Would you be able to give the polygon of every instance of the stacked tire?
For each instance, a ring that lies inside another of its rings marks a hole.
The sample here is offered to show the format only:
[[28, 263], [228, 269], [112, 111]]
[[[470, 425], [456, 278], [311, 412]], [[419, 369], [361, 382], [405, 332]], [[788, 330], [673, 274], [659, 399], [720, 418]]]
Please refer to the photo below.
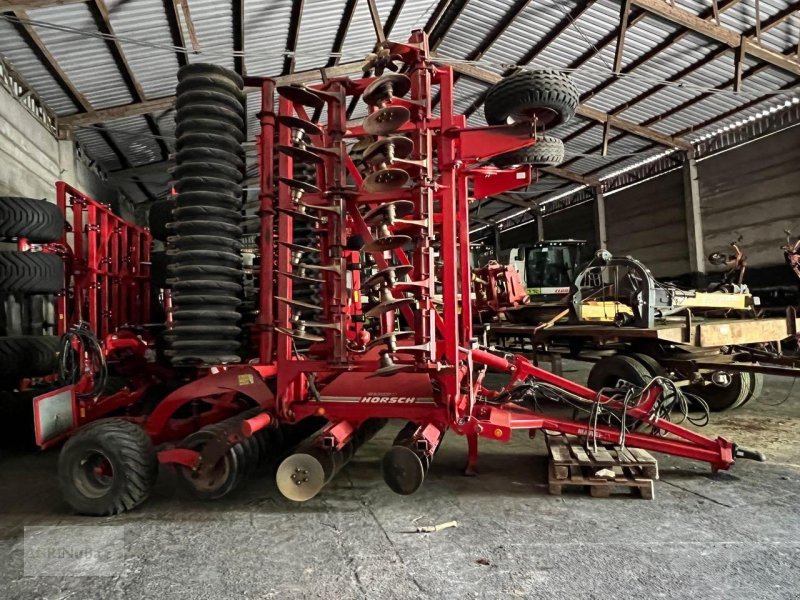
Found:
[[[51, 335], [10, 335], [32, 329], [21, 323], [12, 323], [11, 315], [5, 315], [5, 335], [0, 335], [0, 445], [13, 447], [33, 445], [33, 397], [47, 390], [41, 389], [18, 390], [20, 381], [27, 378], [36, 378], [54, 374], [58, 367], [59, 338]], [[40, 294], [47, 295], [59, 292], [65, 287], [63, 260], [58, 255], [37, 251], [22, 251], [10, 249], [0, 251], [0, 296], [14, 296], [20, 303]], [[59, 241], [64, 234], [65, 220], [57, 206], [42, 199], [2, 196], [0, 200], [0, 242], [9, 243], [24, 239], [33, 244], [45, 244]], [[38, 327], [45, 318], [43, 314]]]
[[178, 73], [176, 129], [177, 149], [175, 174], [177, 197], [171, 221], [167, 226], [169, 232], [168, 269], [172, 291], [174, 326], [168, 337], [171, 347], [171, 359], [174, 365], [195, 365], [239, 362], [239, 307], [242, 290], [241, 226], [242, 186], [245, 165], [241, 145], [244, 140], [245, 119], [243, 81], [237, 74], [216, 65], [199, 63], [182, 67]]

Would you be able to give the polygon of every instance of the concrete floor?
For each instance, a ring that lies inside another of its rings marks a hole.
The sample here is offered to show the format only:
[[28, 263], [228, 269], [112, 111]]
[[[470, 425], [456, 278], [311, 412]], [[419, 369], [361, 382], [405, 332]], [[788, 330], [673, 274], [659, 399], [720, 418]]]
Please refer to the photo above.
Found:
[[[74, 516], [60, 498], [55, 481], [56, 452], [0, 456], [0, 598], [336, 598], [691, 598], [796, 599], [800, 594], [800, 448], [800, 384], [793, 388], [790, 381], [768, 378], [763, 398], [728, 414], [714, 415], [707, 431], [766, 452], [768, 463], [741, 461], [728, 472], [712, 475], [703, 464], [660, 456], [661, 475], [652, 501], [616, 496], [606, 500], [575, 493], [556, 498], [546, 493], [544, 444], [520, 434], [510, 445], [484, 443], [480, 477], [461, 476], [466, 443], [455, 435], [447, 438], [421, 491], [410, 497], [395, 496], [381, 481], [379, 460], [400, 425], [388, 427], [362, 450], [329, 487], [311, 502], [298, 506], [282, 498], [271, 478], [250, 481], [232, 497], [213, 503], [200, 503], [177, 493], [170, 473], [162, 473], [155, 493], [145, 505], [131, 513], [106, 520]], [[22, 527], [28, 525], [122, 525], [125, 529], [124, 571], [114, 577], [23, 577]], [[410, 533], [416, 526], [458, 520], [458, 527], [431, 534]], [[566, 375], [583, 382], [588, 370], [580, 363], [568, 363]]]

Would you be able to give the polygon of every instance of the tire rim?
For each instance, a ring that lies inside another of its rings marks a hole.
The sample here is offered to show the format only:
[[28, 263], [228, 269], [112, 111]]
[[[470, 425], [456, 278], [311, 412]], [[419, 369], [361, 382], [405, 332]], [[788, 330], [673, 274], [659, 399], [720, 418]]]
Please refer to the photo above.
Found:
[[110, 459], [102, 452], [98, 450], [89, 450], [81, 460], [75, 464], [73, 471], [73, 479], [75, 486], [81, 494], [88, 498], [101, 498], [110, 491], [114, 482], [114, 470]]

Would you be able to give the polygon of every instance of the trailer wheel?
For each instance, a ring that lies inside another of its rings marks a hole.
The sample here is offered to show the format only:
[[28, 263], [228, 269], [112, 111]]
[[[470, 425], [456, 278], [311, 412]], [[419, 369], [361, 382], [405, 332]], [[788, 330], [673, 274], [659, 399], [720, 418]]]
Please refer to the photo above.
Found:
[[500, 125], [518, 122], [532, 122], [535, 118], [538, 128], [553, 128], [570, 120], [575, 114], [579, 101], [579, 93], [569, 76], [563, 72], [552, 70], [541, 70], [533, 71], [521, 70], [495, 83], [488, 91], [484, 106], [485, 117], [489, 125]]
[[649, 368], [642, 362], [631, 356], [618, 354], [612, 356], [604, 357], [593, 366], [590, 372], [587, 385], [591, 389], [597, 391], [603, 388], [615, 388], [627, 383], [637, 388], [643, 388], [652, 378]]
[[565, 150], [563, 141], [557, 138], [550, 136], [542, 136], [537, 139], [535, 144], [522, 149], [498, 155], [491, 159], [492, 163], [499, 167], [505, 167], [525, 164], [529, 164], [535, 167], [552, 167], [557, 166], [563, 162], [565, 158]]
[[59, 458], [58, 472], [59, 484], [65, 500], [78, 512], [87, 515], [106, 516], [120, 513], [135, 508], [147, 499], [157, 477], [158, 465], [155, 451], [152, 442], [142, 428], [128, 421], [112, 418], [93, 422], [80, 429], [64, 445]]
[[34, 243], [50, 243], [60, 240], [64, 232], [65, 220], [58, 206], [45, 200], [22, 197], [16, 197], [0, 196], [0, 238], [4, 239], [19, 238], [25, 238]]
[[717, 385], [713, 383], [703, 384], [694, 384], [686, 387], [686, 391], [702, 398], [706, 403], [711, 411], [718, 412], [739, 407], [746, 401], [751, 392], [751, 379], [747, 373], [730, 372], [731, 380], [730, 385], [724, 386]]
[[64, 265], [62, 259], [54, 254], [38, 252], [2, 251], [0, 255], [0, 291], [13, 293], [32, 294], [47, 294], [57, 292], [64, 288]]
[[763, 392], [764, 378], [763, 373], [748, 373], [750, 381], [750, 392], [744, 400], [739, 406], [743, 406], [752, 400], [756, 400], [760, 398]]

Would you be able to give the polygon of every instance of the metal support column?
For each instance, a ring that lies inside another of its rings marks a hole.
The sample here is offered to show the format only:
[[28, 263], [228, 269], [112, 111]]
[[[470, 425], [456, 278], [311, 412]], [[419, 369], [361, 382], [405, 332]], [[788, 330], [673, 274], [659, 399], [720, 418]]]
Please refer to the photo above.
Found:
[[605, 204], [603, 192], [601, 186], [594, 186], [593, 191], [595, 196], [594, 209], [595, 238], [597, 249], [607, 249], [607, 238], [606, 217]]
[[545, 238], [544, 225], [543, 216], [539, 208], [537, 206], [536, 213], [536, 221], [537, 237], [537, 241], [543, 241]]
[[690, 271], [697, 273], [705, 273], [705, 269], [702, 221], [700, 203], [700, 196], [697, 165], [696, 161], [691, 155], [686, 154], [683, 168], [684, 184], [684, 193], [686, 224]]

